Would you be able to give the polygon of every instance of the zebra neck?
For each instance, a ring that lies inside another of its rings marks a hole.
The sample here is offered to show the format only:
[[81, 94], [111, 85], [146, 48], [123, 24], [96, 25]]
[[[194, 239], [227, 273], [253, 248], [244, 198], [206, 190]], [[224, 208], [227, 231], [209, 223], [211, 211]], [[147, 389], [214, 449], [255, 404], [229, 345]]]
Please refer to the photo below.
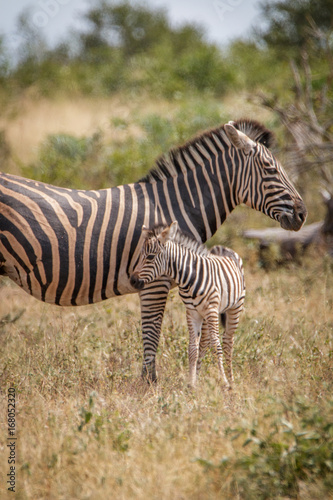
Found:
[[168, 222], [177, 220], [182, 231], [193, 236], [197, 240], [205, 242], [214, 234], [238, 203], [234, 194], [233, 183], [236, 177], [230, 166], [226, 165], [221, 160], [221, 165], [214, 166], [214, 171], [197, 165], [194, 171], [189, 170], [174, 177], [157, 181], [157, 191], [159, 195], [158, 205], [163, 214], [162, 219]]
[[180, 191], [182, 198], [182, 202], [191, 218], [194, 226], [199, 233], [199, 237], [202, 242], [206, 242], [217, 230], [224, 222], [228, 216], [238, 204], [234, 187], [236, 176], [231, 164], [226, 163], [221, 156], [217, 165], [212, 167], [205, 164], [205, 169], [201, 166], [196, 167], [195, 173], [187, 172], [186, 176], [191, 189], [189, 199], [186, 197], [187, 193], [183, 186], [185, 183], [185, 176], [178, 176], [177, 181], [180, 186]]
[[177, 243], [169, 242], [167, 246], [166, 255], [166, 263], [167, 275], [174, 280], [177, 285], [181, 288], [185, 288], [193, 284], [202, 256], [198, 253]]
[[231, 147], [222, 128], [216, 129], [196, 138], [192, 141], [171, 151], [156, 162], [156, 166], [143, 178], [139, 181], [150, 185], [148, 189], [153, 191], [152, 199], [156, 212], [157, 222], [168, 223], [176, 219], [182, 231], [193, 236], [197, 240], [205, 242], [212, 236], [239, 202], [239, 193], [244, 175], [243, 168], [244, 159], [241, 154], [235, 152], [235, 148]]

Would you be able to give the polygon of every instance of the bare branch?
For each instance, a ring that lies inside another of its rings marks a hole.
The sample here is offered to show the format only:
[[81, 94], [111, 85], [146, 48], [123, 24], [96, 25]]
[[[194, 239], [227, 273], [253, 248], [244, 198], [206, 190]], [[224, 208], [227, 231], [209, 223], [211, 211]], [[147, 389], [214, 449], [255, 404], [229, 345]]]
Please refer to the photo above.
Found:
[[302, 88], [300, 74], [296, 64], [294, 60], [290, 60], [290, 65], [294, 80], [295, 84], [295, 99], [297, 103], [299, 103], [301, 99], [303, 93]]

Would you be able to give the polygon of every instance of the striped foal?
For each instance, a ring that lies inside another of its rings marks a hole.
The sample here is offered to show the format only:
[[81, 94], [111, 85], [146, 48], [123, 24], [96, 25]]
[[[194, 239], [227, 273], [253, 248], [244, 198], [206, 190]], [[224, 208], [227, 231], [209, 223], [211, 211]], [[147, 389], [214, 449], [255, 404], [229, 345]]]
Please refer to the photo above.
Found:
[[[233, 341], [234, 333], [237, 328], [245, 297], [245, 286], [242, 260], [236, 253], [229, 249], [219, 246], [213, 247], [210, 253], [206, 247], [179, 231], [177, 221], [168, 226], [159, 226], [150, 230], [143, 226], [142, 231], [145, 239], [138, 263], [131, 277], [131, 283], [136, 289], [140, 290], [147, 284], [162, 276], [166, 276], [173, 280], [179, 287], [179, 294], [186, 307], [186, 314], [189, 333], [189, 382], [191, 386], [195, 386], [197, 373], [200, 368], [202, 359], [208, 347], [212, 346], [217, 354], [219, 370], [225, 386], [231, 388], [233, 382], [232, 359]], [[225, 330], [223, 336], [223, 353], [225, 358], [227, 377], [224, 372], [222, 350], [219, 338], [219, 312], [225, 320]]]

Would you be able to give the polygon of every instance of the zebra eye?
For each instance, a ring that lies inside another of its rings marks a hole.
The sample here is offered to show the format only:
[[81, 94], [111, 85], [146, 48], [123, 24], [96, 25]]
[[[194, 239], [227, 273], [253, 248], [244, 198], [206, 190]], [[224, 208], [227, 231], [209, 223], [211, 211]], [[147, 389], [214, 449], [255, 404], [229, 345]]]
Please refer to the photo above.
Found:
[[263, 163], [265, 164], [263, 165], [266, 172], [273, 173], [277, 172], [277, 169], [275, 165], [274, 164], [266, 163], [267, 164]]
[[146, 256], [146, 260], [149, 261], [153, 261], [155, 257], [155, 255], [153, 254], [149, 254]]
[[266, 173], [271, 174], [269, 175], [273, 175], [277, 174], [277, 169], [274, 167], [269, 167], [265, 169]]

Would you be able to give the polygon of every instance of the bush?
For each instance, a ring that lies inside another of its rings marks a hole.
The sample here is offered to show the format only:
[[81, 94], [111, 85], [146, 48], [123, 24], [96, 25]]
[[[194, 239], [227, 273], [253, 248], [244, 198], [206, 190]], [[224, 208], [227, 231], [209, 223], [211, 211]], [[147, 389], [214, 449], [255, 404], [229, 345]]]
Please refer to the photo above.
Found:
[[181, 78], [191, 87], [200, 91], [209, 89], [217, 95], [221, 95], [235, 83], [235, 77], [230, 67], [227, 67], [220, 51], [214, 47], [203, 46], [195, 50], [188, 50], [179, 60], [174, 73]]
[[[232, 477], [229, 483], [230, 494], [246, 499], [257, 498], [267, 499], [284, 497], [293, 498], [299, 498], [299, 490], [301, 482], [310, 483], [322, 481], [327, 494], [333, 486], [333, 424], [331, 414], [322, 414], [319, 408], [307, 405], [300, 401], [290, 408], [274, 408], [271, 415], [266, 415], [266, 421], [254, 422], [252, 428], [226, 429], [226, 435], [233, 440], [238, 439], [245, 435], [246, 439], [243, 443], [243, 452], [238, 452], [236, 458], [223, 457], [219, 464], [215, 465], [207, 460], [198, 459], [199, 463], [206, 468], [207, 472], [213, 475], [217, 485], [226, 484], [226, 479]], [[288, 414], [296, 420], [295, 424], [285, 418], [283, 414]], [[271, 419], [275, 413], [281, 413], [278, 418]], [[331, 401], [331, 411], [333, 408], [333, 401]]]
[[100, 156], [102, 149], [101, 134], [95, 132], [94, 136], [77, 138], [67, 134], [62, 134], [50, 135], [42, 144], [39, 149], [39, 158], [36, 163], [23, 167], [23, 174], [34, 179], [64, 187], [88, 188], [92, 188], [99, 184], [100, 166]]

